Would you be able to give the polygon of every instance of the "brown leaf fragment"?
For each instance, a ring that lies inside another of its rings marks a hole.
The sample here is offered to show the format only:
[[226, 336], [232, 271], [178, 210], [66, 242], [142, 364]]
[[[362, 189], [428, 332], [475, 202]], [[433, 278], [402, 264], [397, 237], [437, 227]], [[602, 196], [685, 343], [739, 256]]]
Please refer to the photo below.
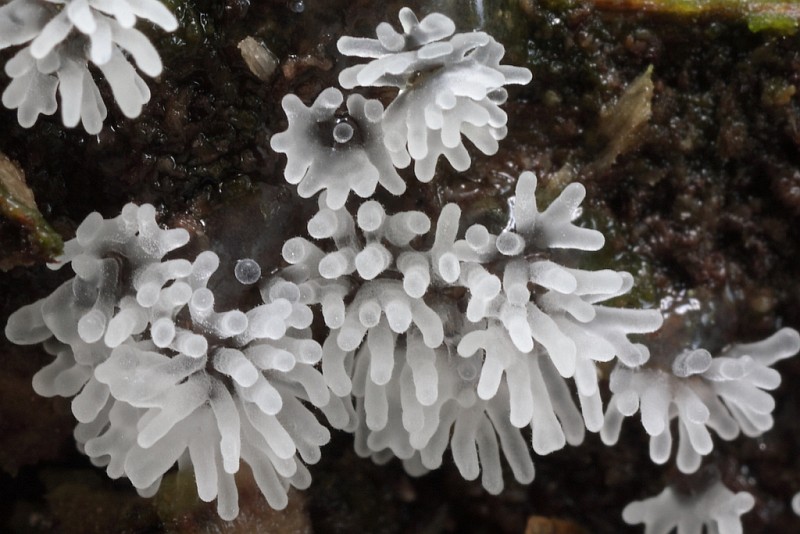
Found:
[[608, 140], [605, 150], [593, 164], [594, 170], [602, 170], [612, 165], [618, 156], [629, 151], [639, 144], [641, 138], [640, 133], [650, 119], [652, 111], [651, 107], [654, 87], [652, 80], [652, 65], [647, 70], [632, 82], [614, 105], [605, 107], [601, 112], [598, 132], [601, 137]]
[[17, 266], [34, 264], [52, 260], [62, 252], [63, 244], [61, 237], [51, 228], [38, 209], [32, 192], [26, 183], [24, 174], [18, 166], [2, 153], [0, 153], [0, 270], [5, 271]]
[[524, 534], [588, 534], [588, 531], [581, 526], [569, 520], [540, 516], [529, 516]]
[[257, 533], [284, 534], [312, 534], [312, 528], [304, 494], [293, 490], [289, 491], [288, 505], [282, 510], [276, 510], [271, 507], [259, 489], [248, 465], [243, 462], [235, 476], [240, 510], [238, 516], [232, 521], [221, 520], [216, 511], [217, 501], [205, 503], [198, 497], [193, 473], [189, 471], [172, 471], [165, 476], [159, 491], [152, 500], [166, 532], [174, 534], [192, 534], [215, 533], [234, 534]]

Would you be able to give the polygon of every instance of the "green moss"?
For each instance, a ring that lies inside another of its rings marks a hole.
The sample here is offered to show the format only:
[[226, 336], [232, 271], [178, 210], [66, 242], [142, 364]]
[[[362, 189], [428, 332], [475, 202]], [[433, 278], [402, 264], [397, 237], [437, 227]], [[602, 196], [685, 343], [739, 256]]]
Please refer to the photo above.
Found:
[[578, 267], [593, 271], [612, 268], [616, 271], [630, 272], [634, 279], [633, 288], [627, 293], [603, 303], [613, 307], [642, 308], [650, 308], [658, 304], [662, 291], [656, 279], [656, 269], [649, 258], [637, 252], [635, 240], [630, 239], [631, 229], [628, 225], [619, 221], [606, 210], [597, 209], [590, 204], [584, 206], [582, 216], [574, 223], [581, 227], [598, 230], [605, 236], [605, 246], [597, 251], [580, 254], [578, 258]]
[[167, 59], [182, 50], [186, 49], [193, 51], [206, 44], [207, 40], [215, 36], [215, 26], [208, 21], [214, 20], [203, 9], [200, 2], [189, 0], [164, 0], [164, 4], [175, 16], [178, 22], [178, 27], [176, 31], [162, 37], [158, 47], [163, 57]]
[[[708, 15], [714, 18], [730, 18], [745, 21], [752, 32], [770, 31], [785, 34], [794, 34], [797, 30], [800, 19], [800, 2], [796, 0], [625, 0], [621, 2], [613, 0], [592, 0], [595, 7], [602, 10], [637, 12], [651, 12], [688, 17], [695, 17], [699, 15]], [[576, 5], [575, 0], [543, 0], [543, 5], [552, 10], [559, 11], [570, 9]]]
[[189, 471], [173, 471], [165, 474], [158, 492], [153, 499], [154, 507], [162, 521], [170, 522], [180, 517], [191, 516], [200, 509], [208, 508], [198, 497], [193, 472]]
[[757, 32], [769, 30], [787, 34], [794, 34], [798, 27], [798, 19], [784, 14], [776, 13], [768, 13], [766, 14], [759, 14], [748, 17], [748, 26], [751, 31]]
[[54, 258], [63, 252], [63, 242], [61, 237], [48, 223], [37, 209], [28, 207], [13, 196], [6, 187], [0, 184], [0, 212], [8, 219], [25, 227], [32, 246], [39, 249], [43, 257]]

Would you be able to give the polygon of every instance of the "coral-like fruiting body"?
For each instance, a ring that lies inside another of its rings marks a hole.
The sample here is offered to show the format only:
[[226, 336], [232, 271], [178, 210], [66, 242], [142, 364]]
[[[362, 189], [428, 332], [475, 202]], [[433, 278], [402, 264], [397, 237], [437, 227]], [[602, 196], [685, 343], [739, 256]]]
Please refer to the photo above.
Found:
[[770, 368], [776, 362], [794, 355], [800, 350], [800, 333], [790, 328], [784, 328], [765, 340], [753, 343], [732, 345], [714, 358], [704, 349], [689, 350], [677, 355], [667, 369], [650, 366], [631, 368], [620, 365], [611, 373], [610, 386], [613, 395], [609, 403], [601, 436], [606, 444], [616, 444], [623, 419], [641, 410], [642, 424], [650, 437], [650, 456], [655, 463], [664, 463], [670, 458], [672, 448], [671, 419], [677, 419], [679, 435], [677, 465], [683, 473], [693, 473], [699, 468], [703, 456], [711, 452], [713, 443], [709, 429], [714, 430], [722, 439], [732, 440], [741, 432], [750, 437], [759, 436], [773, 426], [774, 399], [766, 392], [777, 388], [780, 383], [780, 373]]
[[[514, 473], [523, 482], [533, 476], [517, 446], [520, 428], [531, 425], [534, 451], [542, 455], [583, 440], [584, 426], [596, 431], [602, 424], [602, 410], [594, 363], [618, 357], [633, 366], [647, 361], [647, 349], [626, 339], [629, 334], [652, 332], [662, 324], [658, 310], [624, 310], [598, 304], [631, 289], [631, 275], [609, 271], [588, 271], [564, 267], [546, 259], [548, 249], [596, 250], [604, 244], [601, 233], [572, 225], [584, 193], [581, 185], [572, 183], [545, 211], [538, 211], [535, 200], [536, 177], [527, 171], [520, 176], [513, 215], [516, 228], [494, 235], [481, 225], [472, 225], [459, 240], [460, 209], [452, 203], [443, 207], [427, 248], [412, 246], [431, 230], [431, 220], [421, 212], [403, 212], [390, 216], [375, 200], [362, 204], [355, 219], [343, 210], [330, 210], [323, 195], [319, 211], [307, 225], [310, 236], [328, 242], [325, 250], [303, 238], [292, 238], [284, 248], [284, 258], [292, 265], [281, 274], [299, 285], [309, 304], [319, 304], [330, 333], [323, 344], [322, 371], [329, 386], [336, 396], [355, 395], [362, 424], [357, 433], [360, 452], [382, 460], [389, 451], [406, 461], [411, 473], [437, 467], [454, 424], [452, 449], [462, 473], [472, 479], [478, 475], [475, 443], [484, 443], [483, 455], [498, 449], [495, 433], [515, 466]], [[564, 379], [576, 378], [584, 421], [574, 405]], [[493, 470], [484, 474], [484, 485], [494, 493], [503, 487]], [[484, 465], [497, 466], [494, 458]]]
[[165, 6], [156, 0], [14, 0], [0, 8], [0, 48], [29, 43], [6, 64], [5, 71], [13, 79], [3, 94], [2, 101], [6, 107], [18, 110], [18, 122], [25, 127], [33, 126], [39, 114], [52, 114], [57, 110], [56, 91], [60, 94], [63, 124], [72, 128], [80, 122], [88, 133], [98, 133], [107, 114], [107, 110], [88, 67], [90, 61], [102, 71], [123, 114], [130, 118], [138, 116], [151, 95], [147, 85], [132, 66], [125, 53], [131, 56], [140, 70], [149, 76], [159, 76], [163, 67], [158, 53], [145, 35], [133, 27], [139, 17], [149, 20], [167, 31], [175, 30], [178, 22]]
[[[287, 155], [286, 178], [305, 199], [319, 193], [319, 211], [307, 224], [311, 240], [296, 236], [285, 243], [281, 254], [289, 265], [266, 277], [253, 259], [240, 259], [233, 272], [243, 292], [259, 290], [262, 303], [248, 310], [216, 311], [212, 280], [220, 261], [208, 250], [190, 260], [178, 258], [189, 232], [159, 229], [152, 206], [127, 205], [116, 219], [87, 216], [55, 268], [70, 264], [76, 275], [47, 297], [12, 314], [5, 335], [16, 344], [40, 344], [56, 359], [34, 376], [33, 387], [40, 395], [72, 397], [78, 447], [113, 478], [127, 477], [141, 495], [152, 495], [171, 466], [193, 470], [200, 499], [217, 502], [219, 516], [230, 520], [239, 513], [235, 474], [244, 460], [271, 507], [286, 507], [289, 487], [306, 488], [311, 480], [305, 465], [318, 461], [330, 434], [311, 411], [317, 408], [333, 427], [355, 433], [356, 452], [381, 464], [396, 456], [413, 476], [438, 468], [448, 447], [462, 476], [497, 494], [503, 489], [502, 456], [520, 483], [534, 479], [533, 457], [583, 442], [585, 431], [600, 431], [605, 443], [616, 442], [622, 420], [640, 409], [655, 462], [666, 462], [671, 450], [670, 420], [679, 419], [678, 468], [692, 473], [713, 445], [708, 427], [727, 440], [741, 432], [754, 437], [772, 427], [773, 398], [764, 391], [776, 388], [781, 378], [770, 366], [800, 350], [800, 335], [787, 327], [763, 342], [733, 346], [714, 359], [704, 350], [685, 351], [666, 364], [628, 336], [653, 332], [663, 323], [660, 311], [614, 308], [607, 302], [632, 290], [633, 277], [625, 272], [578, 269], [572, 258], [555, 250], [596, 251], [605, 244], [602, 233], [573, 224], [586, 190], [573, 182], [542, 212], [535, 200], [536, 177], [528, 171], [519, 176], [508, 227], [496, 234], [478, 223], [462, 231], [459, 206], [446, 204], [435, 221], [417, 210], [390, 214], [374, 199], [362, 203], [354, 217], [344, 209], [351, 191], [363, 199], [374, 195], [378, 184], [397, 196], [407, 188], [397, 171], [414, 161], [417, 179], [429, 182], [443, 154], [457, 171], [470, 167], [463, 136], [484, 154], [493, 154], [506, 134], [505, 85], [529, 83], [529, 70], [500, 64], [505, 48], [484, 32], [456, 33], [453, 21], [438, 13], [419, 21], [410, 9], [400, 10], [402, 34], [385, 23], [378, 26], [376, 40], [344, 37], [337, 42], [341, 53], [373, 60], [344, 70], [339, 79], [344, 88], [382, 86], [400, 90], [388, 107], [358, 95], [345, 96], [336, 88], [325, 89], [308, 108], [293, 94], [282, 99], [289, 126], [270, 140], [273, 149]], [[2, 96], [25, 127], [56, 110], [56, 92], [60, 92], [64, 124], [97, 133], [107, 112], [87, 65], [90, 61], [103, 71], [124, 114], [136, 116], [150, 93], [124, 53], [130, 54], [143, 72], [155, 77], [161, 70], [160, 58], [146, 38], [132, 27], [139, 16], [172, 30], [176, 19], [156, 0], [13, 0], [0, 9], [0, 48], [26, 44], [5, 66], [13, 80]], [[622, 515], [627, 523], [645, 523], [646, 533], [695, 532], [741, 533], [740, 516], [754, 505], [749, 493], [732, 493], [716, 481], [691, 498], [667, 489], [657, 497], [628, 505]], [[604, 419], [596, 364], [617, 360], [611, 379], [612, 399]], [[312, 338], [311, 327], [316, 309], [328, 329], [322, 345]], [[569, 381], [575, 381], [578, 403], [573, 398]]]
[[[78, 227], [75, 238], [65, 243], [63, 255], [50, 267], [57, 269], [69, 263], [77, 276], [65, 283], [51, 295], [14, 313], [6, 325], [6, 335], [13, 343], [30, 344], [42, 342], [52, 336], [62, 343], [69, 345], [81, 343], [94, 344], [102, 341], [107, 347], [115, 347], [132, 334], [141, 332], [146, 327], [146, 314], [157, 302], [160, 292], [166, 283], [190, 273], [192, 264], [185, 260], [162, 261], [166, 254], [186, 244], [190, 238], [187, 231], [181, 229], [163, 230], [156, 224], [154, 206], [127, 204], [118, 217], [106, 221], [96, 212], [89, 215]], [[125, 296], [132, 297], [122, 302]]]
[[[365, 354], [358, 354], [354, 380], [355, 388], [353, 392], [357, 400], [357, 411], [361, 420], [356, 432], [356, 453], [381, 463], [392, 456], [402, 459], [406, 470], [416, 477], [442, 466], [444, 452], [450, 447], [455, 465], [466, 480], [475, 480], [480, 473], [482, 486], [491, 494], [499, 494], [504, 486], [500, 456], [505, 456], [516, 481], [529, 484], [534, 478], [534, 466], [522, 431], [509, 422], [509, 393], [505, 383], [501, 385], [497, 394], [487, 401], [476, 396], [476, 385], [481, 363], [478, 356], [464, 359], [441, 348], [434, 351], [422, 349], [423, 341], [410, 333], [406, 350], [397, 349], [394, 358], [398, 369], [383, 388], [376, 388], [375, 384], [362, 378], [369, 370], [371, 359]], [[426, 394], [436, 393], [435, 399], [428, 405], [429, 398], [422, 402], [415, 396], [420, 390], [413, 381], [421, 379], [431, 385]], [[568, 407], [576, 416], [581, 432], [580, 417], [569, 399]], [[424, 365], [435, 366], [435, 374], [426, 371]], [[375, 404], [386, 404], [385, 409], [375, 410]], [[367, 413], [366, 404], [374, 407]]]
[[342, 37], [338, 42], [339, 51], [346, 55], [373, 59], [368, 63], [354, 66], [341, 71], [339, 82], [345, 89], [360, 86], [392, 86], [401, 91], [387, 108], [383, 125], [385, 141], [396, 167], [404, 168], [414, 159], [416, 177], [423, 182], [432, 180], [439, 157], [444, 156], [457, 171], [465, 171], [470, 165], [469, 155], [462, 141], [462, 135], [484, 154], [494, 154], [498, 149], [498, 141], [505, 138], [507, 117], [500, 107], [507, 99], [506, 84], [529, 84], [532, 75], [527, 69], [499, 64], [506, 50], [487, 33], [475, 32], [454, 34], [455, 26], [452, 20], [438, 13], [430, 14], [420, 22], [409, 8], [404, 8], [398, 13], [404, 33], [396, 32], [389, 24], [381, 23], [376, 30], [377, 39]]
[[342, 93], [334, 88], [328, 88], [321, 93], [310, 107], [306, 107], [295, 95], [285, 95], [282, 104], [288, 119], [288, 127], [286, 131], [274, 135], [271, 140], [272, 149], [287, 155], [287, 164], [284, 172], [287, 182], [298, 185], [297, 190], [301, 197], [307, 198], [325, 189], [328, 207], [338, 209], [344, 205], [351, 190], [364, 199], [372, 196], [378, 183], [395, 196], [405, 192], [406, 186], [392, 164], [389, 154], [384, 146], [381, 125], [384, 111], [381, 103], [376, 100], [368, 100], [360, 95], [350, 95], [347, 100], [347, 117], [338, 117], [337, 112], [343, 101]]
[[74, 396], [72, 410], [79, 423], [75, 434], [80, 448], [113, 478], [127, 476], [142, 495], [153, 495], [163, 475], [174, 463], [194, 469], [199, 497], [207, 502], [216, 498], [220, 516], [229, 520], [239, 514], [234, 476], [243, 460], [249, 465], [260, 489], [274, 509], [286, 506], [288, 486], [307, 487], [311, 478], [302, 462], [313, 463], [320, 459], [320, 446], [328, 441], [329, 433], [303, 403], [307, 402], [321, 409], [335, 427], [348, 428], [356, 416], [338, 397], [331, 397], [321, 373], [314, 368], [323, 351], [310, 337], [311, 310], [301, 302], [297, 285], [273, 277], [261, 290], [264, 303], [250, 310], [214, 311], [214, 293], [206, 286], [220, 263], [215, 253], [204, 251], [191, 262], [181, 259], [163, 260], [164, 255], [188, 242], [186, 230], [162, 230], [156, 225], [154, 207], [128, 204], [120, 216], [107, 221], [94, 212], [79, 226], [76, 238], [65, 244], [65, 252], [57, 267], [70, 263], [76, 275], [51, 295], [12, 314], [6, 327], [6, 336], [15, 343], [42, 343], [57, 358], [34, 376], [34, 389], [44, 396]]
[[645, 534], [666, 534], [676, 529], [679, 534], [699, 534], [703, 532], [721, 534], [742, 534], [741, 515], [751, 510], [756, 502], [753, 496], [746, 492], [733, 493], [717, 480], [697, 495], [681, 495], [669, 486], [658, 495], [643, 501], [636, 501], [627, 505], [623, 512], [623, 520], [630, 525], [642, 523], [645, 525]]

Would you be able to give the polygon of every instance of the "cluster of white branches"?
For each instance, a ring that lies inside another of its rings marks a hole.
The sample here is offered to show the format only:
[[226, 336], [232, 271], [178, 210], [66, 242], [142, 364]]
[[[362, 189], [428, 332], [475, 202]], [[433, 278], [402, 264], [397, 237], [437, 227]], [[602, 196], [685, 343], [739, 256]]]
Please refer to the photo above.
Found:
[[[628, 334], [653, 332], [662, 324], [660, 311], [611, 308], [600, 303], [630, 291], [633, 279], [626, 273], [565, 268], [545, 258], [549, 249], [597, 250], [603, 243], [602, 233], [572, 225], [585, 191], [574, 183], [541, 212], [535, 202], [536, 177], [528, 171], [519, 177], [513, 214], [515, 228], [496, 235], [480, 224], [459, 232], [460, 209], [454, 204], [444, 205], [434, 230], [429, 216], [413, 211], [389, 215], [377, 201], [363, 202], [354, 218], [344, 209], [330, 210], [325, 192], [320, 198], [320, 210], [307, 224], [310, 237], [328, 242], [319, 246], [304, 238], [292, 238], [283, 249], [284, 259], [292, 265], [281, 274], [298, 285], [310, 305], [319, 305], [330, 333], [323, 344], [322, 371], [328, 385], [338, 397], [355, 396], [362, 424], [357, 431], [358, 451], [379, 460], [393, 454], [403, 459], [412, 474], [439, 467], [448, 442], [452, 443], [453, 457], [465, 478], [476, 478], [482, 465], [484, 486], [495, 494], [503, 488], [499, 452], [504, 451], [518, 480], [526, 482], [533, 477], [533, 465], [519, 429], [530, 426], [533, 451], [542, 455], [582, 441], [585, 427], [597, 432], [604, 421], [594, 363], [619, 357], [633, 365], [647, 361], [648, 349], [627, 339]], [[578, 411], [564, 379], [576, 380], [583, 415]], [[420, 240], [429, 246], [420, 249], [411, 244]]]
[[145, 35], [134, 27], [138, 18], [144, 18], [170, 32], [177, 28], [177, 20], [159, 0], [13, 0], [0, 8], [0, 49], [17, 45], [24, 45], [6, 64], [5, 71], [12, 80], [1, 96], [6, 108], [17, 109], [19, 123], [26, 128], [32, 126], [40, 114], [52, 115], [58, 107], [56, 93], [60, 96], [62, 117], [65, 126], [74, 127], [80, 122], [88, 133], [95, 134], [99, 132], [107, 115], [107, 109], [89, 67], [90, 62], [100, 70], [111, 88], [115, 100], [125, 116], [131, 118], [138, 116], [143, 106], [150, 98], [150, 90], [127, 57], [132, 57], [140, 71], [153, 78], [162, 72], [162, 64], [158, 53]]
[[433, 178], [439, 157], [444, 156], [457, 171], [469, 169], [471, 160], [461, 138], [466, 136], [481, 153], [492, 155], [498, 150], [498, 142], [507, 135], [507, 116], [500, 107], [507, 99], [506, 84], [528, 84], [532, 77], [529, 69], [499, 64], [505, 51], [502, 45], [484, 32], [455, 33], [455, 24], [447, 17], [436, 12], [419, 21], [409, 8], [399, 11], [403, 33], [399, 33], [385, 22], [377, 27], [378, 40], [342, 36], [337, 45], [344, 55], [367, 58], [373, 61], [343, 70], [338, 79], [343, 88], [350, 89], [359, 86], [393, 86], [400, 91], [385, 110], [379, 101], [351, 94], [347, 99], [347, 115], [344, 120], [338, 112], [343, 100], [342, 93], [333, 87], [323, 91], [309, 109], [294, 95], [287, 95], [282, 102], [288, 119], [288, 130], [272, 137], [272, 149], [287, 154], [286, 180], [297, 185], [300, 196], [309, 197], [323, 189], [327, 190], [329, 208], [341, 208], [351, 190], [364, 199], [372, 195], [378, 183], [396, 196], [405, 192], [405, 184], [394, 168], [405, 168], [414, 160], [416, 178], [426, 183]]
[[153, 206], [127, 204], [120, 215], [107, 221], [94, 212], [79, 226], [76, 237], [65, 244], [65, 253], [56, 266], [70, 265], [76, 274], [54, 293], [13, 313], [6, 327], [7, 339], [19, 344], [42, 343], [55, 360], [34, 376], [33, 387], [40, 395], [74, 397], [71, 410], [79, 422], [75, 435], [80, 448], [113, 478], [126, 476], [143, 496], [154, 494], [165, 472], [176, 463], [193, 468], [201, 500], [217, 500], [220, 517], [232, 519], [239, 513], [234, 477], [242, 460], [250, 466], [256, 482], [272, 507], [286, 507], [288, 486], [306, 488], [311, 478], [303, 462], [314, 463], [320, 459], [320, 447], [329, 440], [329, 431], [318, 422], [305, 403], [320, 407], [334, 426], [350, 428], [356, 417], [338, 397], [332, 397], [316, 365], [322, 354], [321, 346], [310, 338], [311, 310], [301, 302], [298, 286], [276, 277], [261, 288], [263, 304], [249, 310], [215, 311], [213, 292], [206, 286], [220, 264], [216, 254], [206, 250], [191, 261], [181, 259], [164, 260], [164, 256], [186, 244], [190, 236], [184, 229], [164, 230], [158, 227]]
[[[49, 296], [14, 313], [6, 326], [6, 337], [18, 344], [42, 343], [55, 360], [33, 378], [38, 394], [72, 396], [78, 446], [113, 478], [126, 476], [143, 495], [152, 494], [171, 465], [194, 469], [199, 497], [217, 501], [219, 514], [228, 520], [239, 513], [234, 475], [243, 459], [272, 507], [286, 506], [288, 486], [305, 488], [311, 480], [304, 463], [315, 463], [330, 434], [310, 410], [319, 409], [333, 427], [354, 432], [357, 452], [381, 463], [397, 456], [413, 476], [440, 467], [448, 447], [463, 478], [477, 479], [493, 494], [503, 490], [502, 459], [520, 483], [534, 480], [532, 452], [542, 455], [582, 442], [586, 430], [599, 433], [606, 444], [616, 443], [623, 419], [640, 410], [653, 461], [664, 464], [672, 454], [672, 420], [678, 427], [677, 467], [685, 473], [695, 472], [714, 445], [709, 428], [724, 439], [760, 435], [772, 426], [773, 399], [766, 391], [777, 388], [781, 376], [770, 366], [800, 350], [800, 334], [786, 327], [764, 341], [725, 348], [717, 358], [702, 349], [687, 350], [665, 362], [629, 336], [655, 332], [663, 323], [660, 310], [618, 308], [610, 301], [631, 291], [635, 279], [625, 271], [580, 269], [580, 256], [603, 247], [603, 233], [576, 225], [586, 189], [572, 182], [543, 210], [536, 203], [537, 176], [524, 171], [517, 180], [508, 226], [500, 231], [476, 223], [464, 229], [457, 204], [445, 204], [435, 218], [417, 210], [390, 214], [372, 197], [379, 185], [396, 196], [407, 189], [399, 170], [414, 162], [417, 179], [430, 181], [441, 154], [459, 171], [471, 164], [462, 137], [489, 155], [506, 134], [505, 85], [529, 82], [527, 69], [500, 65], [504, 47], [483, 32], [457, 33], [451, 19], [436, 13], [419, 20], [407, 7], [400, 11], [402, 33], [384, 23], [376, 29], [377, 39], [342, 37], [340, 52], [372, 60], [342, 71], [342, 87], [391, 86], [400, 91], [386, 108], [377, 100], [326, 88], [308, 108], [295, 94], [282, 99], [289, 127], [272, 137], [271, 146], [288, 157], [284, 176], [305, 199], [319, 193], [318, 211], [307, 223], [308, 236], [288, 239], [281, 252], [287, 266], [265, 279], [255, 261], [241, 258], [234, 271], [243, 291], [259, 291], [263, 303], [251, 309], [218, 311], [209, 281], [220, 265], [213, 251], [178, 260], [173, 252], [188, 243], [187, 231], [159, 229], [152, 206], [127, 205], [119, 216], [108, 221], [93, 213], [81, 224], [56, 267], [69, 264], [77, 275]], [[175, 20], [154, 0], [123, 1], [111, 12], [105, 3], [71, 0], [60, 10], [16, 0], [0, 10], [0, 33], [2, 46], [32, 42], [9, 63], [16, 76], [6, 93], [17, 94], [26, 75], [44, 91], [14, 101], [27, 120], [55, 106], [36, 95], [67, 91], [72, 46], [102, 68], [120, 60], [133, 72], [117, 45], [131, 53], [145, 73], [160, 71], [158, 56], [131, 26], [139, 15], [170, 29]], [[627, 523], [644, 523], [648, 532], [741, 532], [740, 516], [754, 505], [749, 493], [734, 494], [717, 481], [691, 498], [669, 488], [655, 498], [630, 504], [622, 514]], [[617, 362], [610, 379], [611, 399], [604, 413], [598, 380], [600, 362]], [[310, 327], [317, 312], [327, 329], [320, 344], [312, 338]], [[85, 96], [98, 94], [90, 76]], [[350, 192], [365, 200], [353, 207]]]

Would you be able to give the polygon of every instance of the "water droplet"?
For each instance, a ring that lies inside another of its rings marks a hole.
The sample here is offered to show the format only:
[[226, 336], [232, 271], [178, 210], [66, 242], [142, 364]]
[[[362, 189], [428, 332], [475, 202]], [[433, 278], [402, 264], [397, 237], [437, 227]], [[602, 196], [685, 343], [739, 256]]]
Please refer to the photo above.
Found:
[[241, 284], [249, 285], [257, 282], [261, 276], [261, 269], [258, 263], [254, 259], [245, 258], [237, 261], [234, 270], [235, 277]]
[[341, 122], [336, 124], [333, 130], [333, 137], [336, 142], [342, 144], [346, 143], [353, 138], [354, 131], [353, 127], [349, 124], [345, 122]]

